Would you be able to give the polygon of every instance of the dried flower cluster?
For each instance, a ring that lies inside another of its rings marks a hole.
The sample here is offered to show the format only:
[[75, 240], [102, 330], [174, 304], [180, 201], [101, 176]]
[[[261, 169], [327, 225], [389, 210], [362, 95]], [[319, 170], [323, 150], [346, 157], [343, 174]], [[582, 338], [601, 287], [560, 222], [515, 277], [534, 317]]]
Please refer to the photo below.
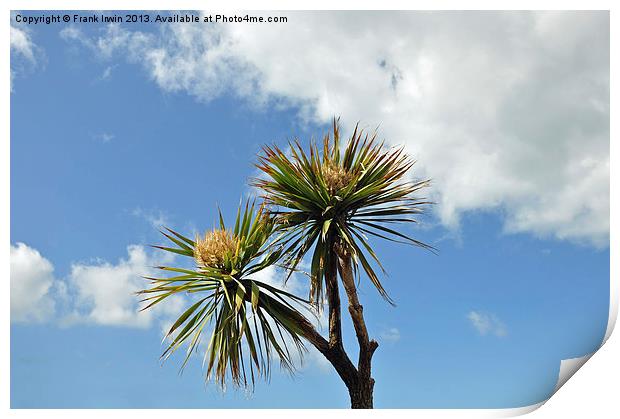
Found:
[[230, 231], [223, 229], [216, 229], [206, 233], [203, 239], [197, 236], [195, 244], [194, 256], [198, 266], [217, 268], [221, 269], [225, 268], [224, 263], [226, 258], [230, 258], [235, 254], [239, 240]]
[[353, 177], [351, 173], [347, 171], [341, 166], [335, 163], [328, 161], [322, 165], [322, 175], [325, 181], [328, 188], [329, 192], [333, 194], [344, 188], [349, 185]]

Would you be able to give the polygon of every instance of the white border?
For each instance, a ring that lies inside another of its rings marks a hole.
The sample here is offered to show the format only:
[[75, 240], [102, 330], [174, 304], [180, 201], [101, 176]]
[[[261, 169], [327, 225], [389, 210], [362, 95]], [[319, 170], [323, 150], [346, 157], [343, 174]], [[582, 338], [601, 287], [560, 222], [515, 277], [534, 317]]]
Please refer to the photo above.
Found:
[[[179, 10], [348, 10], [485, 10], [611, 10], [611, 45], [618, 45], [615, 27], [619, 20], [614, 9], [615, 2], [602, 0], [578, 1], [481, 1], [436, 0], [432, 1], [410, 0], [361, 0], [352, 4], [331, 0], [300, 1], [282, 0], [263, 0], [258, 4], [252, 0], [208, 1], [182, 0], [178, 1], [150, 0], [133, 0], [130, 6], [127, 1], [113, 0], [104, 1], [60, 0], [52, 2], [41, 0], [3, 1], [2, 33], [6, 35], [0, 48], [0, 57], [9, 57], [10, 10]], [[535, 417], [577, 417], [596, 412], [595, 418], [616, 417], [619, 412], [613, 392], [618, 382], [620, 342], [615, 338], [607, 342], [580, 375], [579, 380], [573, 380], [552, 397], [549, 408], [541, 409], [535, 413]], [[10, 222], [9, 206], [10, 188], [10, 129], [9, 125], [10, 89], [10, 63], [5, 58], [0, 84], [4, 93], [0, 126], [4, 128], [4, 153], [0, 153], [0, 186], [6, 199], [1, 207], [3, 224], [1, 231], [5, 250], [1, 253], [4, 283], [8, 288], [10, 274], [9, 270]], [[520, 415], [535, 410], [545, 402], [517, 409], [484, 409], [450, 410], [435, 409], [355, 411], [343, 410], [326, 410], [326, 414], [336, 413], [340, 416], [389, 414], [396, 417], [504, 417]], [[0, 396], [3, 411], [10, 409], [10, 347], [7, 343], [10, 335], [9, 317], [10, 313], [10, 299], [8, 291], [0, 297], [4, 320], [1, 325], [4, 344], [0, 346], [1, 359]], [[9, 417], [22, 417], [41, 416], [53, 418], [92, 417], [105, 417], [109, 414], [102, 410], [10, 410]], [[609, 339], [617, 318], [619, 292], [617, 262], [612, 256], [610, 263], [610, 312], [605, 341]], [[288, 418], [292, 415], [308, 417], [315, 414], [313, 410], [269, 410], [253, 410], [251, 416]], [[557, 390], [590, 358], [592, 353], [583, 359], [563, 361]], [[118, 410], [115, 414], [161, 418], [168, 417], [171, 412], [163, 410]], [[616, 138], [616, 129], [613, 121], [618, 119], [615, 104], [618, 90], [612, 79], [611, 90], [610, 138]], [[611, 141], [611, 186], [616, 184], [618, 171], [614, 169], [618, 149]], [[617, 225], [611, 217], [611, 256], [618, 248]], [[205, 416], [203, 410], [174, 410], [174, 414], [183, 417]], [[214, 416], [249, 413], [245, 410], [210, 410], [208, 415]], [[617, 55], [611, 47], [611, 75], [617, 72]], [[611, 213], [618, 213], [618, 197], [611, 194]], [[593, 400], [597, 405], [588, 406]]]

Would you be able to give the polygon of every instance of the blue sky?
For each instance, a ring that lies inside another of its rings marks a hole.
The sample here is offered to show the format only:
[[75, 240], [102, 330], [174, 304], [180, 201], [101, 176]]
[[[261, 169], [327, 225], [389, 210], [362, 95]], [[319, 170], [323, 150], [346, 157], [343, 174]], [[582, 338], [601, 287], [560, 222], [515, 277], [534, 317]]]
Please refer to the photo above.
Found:
[[[414, 175], [433, 178], [434, 208], [410, 234], [439, 248], [439, 255], [391, 243], [374, 243], [390, 274], [384, 283], [398, 307], [387, 306], [364, 279], [360, 290], [371, 335], [381, 343], [374, 359], [375, 407], [518, 407], [547, 399], [555, 386], [561, 359], [582, 356], [597, 349], [606, 331], [609, 301], [609, 27], [606, 13], [332, 14], [288, 13], [289, 24], [228, 26], [70, 25], [26, 26], [11, 22], [11, 407], [102, 407], [348, 407], [347, 391], [334, 372], [312, 353], [294, 378], [276, 369], [270, 383], [258, 383], [252, 395], [230, 388], [223, 394], [212, 384], [206, 386], [198, 357], [179, 377], [179, 356], [160, 366], [162, 327], [182, 309], [183, 301], [146, 317], [135, 315], [136, 301], [129, 294], [141, 284], [138, 276], [162, 259], [145, 246], [159, 241], [156, 226], [162, 223], [188, 233], [212, 227], [218, 203], [225, 214], [233, 214], [238, 200], [252, 192], [247, 186], [260, 145], [324, 134], [333, 115], [340, 115], [347, 133], [358, 119], [367, 128], [377, 127], [389, 143], [402, 144], [419, 160]], [[356, 348], [349, 322], [344, 319], [347, 348]], [[364, 21], [373, 22], [376, 31], [363, 31]], [[297, 291], [306, 285], [296, 278]]]

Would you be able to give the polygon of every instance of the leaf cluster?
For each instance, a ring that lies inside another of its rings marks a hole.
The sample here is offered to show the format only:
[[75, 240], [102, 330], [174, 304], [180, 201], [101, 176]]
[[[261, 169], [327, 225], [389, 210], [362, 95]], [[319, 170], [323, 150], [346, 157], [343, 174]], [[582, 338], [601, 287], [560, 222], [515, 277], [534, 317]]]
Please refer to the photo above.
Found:
[[[169, 344], [162, 355], [165, 360], [184, 343], [188, 344], [182, 370], [199, 344], [204, 331], [210, 326], [210, 338], [203, 362], [207, 369], [207, 379], [212, 377], [223, 387], [228, 376], [237, 385], [253, 385], [257, 376], [269, 376], [272, 358], [277, 358], [286, 369], [293, 370], [294, 353], [302, 353], [304, 349], [301, 326], [306, 321], [304, 315], [299, 311], [307, 302], [299, 297], [266, 283], [248, 277], [274, 263], [281, 257], [281, 249], [269, 246], [268, 242], [275, 229], [275, 222], [266, 215], [262, 206], [255, 211], [254, 205], [246, 204], [245, 209], [239, 208], [232, 232], [236, 240], [237, 247], [234, 253], [227, 254], [221, 266], [197, 266], [193, 269], [163, 266], [158, 267], [161, 271], [172, 272], [177, 275], [163, 278], [145, 277], [152, 286], [140, 292], [146, 305], [143, 310], [150, 308], [173, 295], [184, 293], [201, 295], [199, 299], [193, 304], [175, 321], [166, 334]], [[153, 246], [160, 249], [194, 259], [196, 242], [168, 228], [161, 233], [170, 241], [170, 246]], [[220, 212], [219, 226], [222, 231], [226, 231], [224, 220]]]
[[[416, 223], [414, 216], [423, 212], [423, 206], [431, 202], [414, 195], [429, 184], [428, 180], [414, 181], [407, 180], [405, 176], [414, 164], [402, 147], [386, 149], [384, 142], [376, 140], [376, 133], [369, 135], [357, 127], [341, 151], [339, 126], [334, 119], [333, 136], [327, 135], [323, 138], [322, 147], [312, 143], [307, 154], [298, 141], [289, 142], [290, 155], [276, 146], [264, 146], [257, 167], [268, 177], [254, 180], [254, 185], [263, 190], [265, 202], [277, 208], [270, 212], [284, 233], [281, 243], [285, 246], [286, 265], [293, 270], [309, 251], [313, 249], [311, 268], [311, 301], [319, 305], [323, 298], [323, 287], [326, 270], [337, 250], [352, 257], [355, 269], [360, 265], [379, 292], [387, 300], [392, 302], [372, 265], [371, 260], [385, 272], [379, 259], [368, 240], [370, 236], [413, 245], [433, 251], [432, 247], [393, 229], [393, 224]], [[334, 184], [325, 174], [340, 173], [346, 184], [338, 189], [330, 186]]]

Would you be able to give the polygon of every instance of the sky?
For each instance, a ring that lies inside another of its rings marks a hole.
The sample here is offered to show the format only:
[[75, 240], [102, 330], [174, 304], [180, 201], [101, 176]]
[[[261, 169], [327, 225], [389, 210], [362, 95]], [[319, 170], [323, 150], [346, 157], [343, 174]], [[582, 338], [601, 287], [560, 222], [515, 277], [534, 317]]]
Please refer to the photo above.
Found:
[[[494, 408], [526, 406], [547, 399], [555, 388], [561, 359], [580, 357], [597, 349], [606, 331], [609, 304], [609, 15], [604, 12], [265, 12], [265, 16], [287, 16], [286, 24], [73, 24], [27, 25], [16, 21], [16, 15], [39, 16], [52, 12], [13, 12], [11, 19], [11, 408], [347, 408], [349, 395], [336, 374], [319, 354], [310, 350], [294, 377], [276, 368], [269, 382], [258, 382], [254, 392], [206, 384], [199, 356], [179, 375], [182, 354], [160, 364], [163, 331], [190, 301], [182, 296], [156, 310], [138, 313], [138, 300], [132, 293], [146, 285], [140, 276], [151, 273], [153, 265], [181, 262], [147, 246], [161, 241], [157, 229], [164, 224], [189, 235], [212, 228], [219, 207], [231, 218], [240, 199], [253, 195], [247, 181], [256, 175], [256, 155], [263, 144], [284, 145], [295, 136], [306, 142], [327, 132], [331, 118], [339, 115], [343, 132], [350, 133], [356, 122], [393, 145], [402, 145], [417, 161], [410, 176], [433, 179], [427, 196], [435, 202], [416, 227], [403, 227], [405, 232], [439, 249], [438, 254], [388, 242], [372, 242], [389, 273], [383, 282], [397, 307], [387, 305], [365, 277], [359, 285], [370, 335], [381, 343], [374, 358], [375, 408]], [[355, 354], [355, 339], [350, 322], [344, 317], [345, 345]], [[286, 286], [303, 296], [308, 286], [301, 275]], [[265, 279], [280, 285], [283, 273], [273, 270], [263, 272]]]

